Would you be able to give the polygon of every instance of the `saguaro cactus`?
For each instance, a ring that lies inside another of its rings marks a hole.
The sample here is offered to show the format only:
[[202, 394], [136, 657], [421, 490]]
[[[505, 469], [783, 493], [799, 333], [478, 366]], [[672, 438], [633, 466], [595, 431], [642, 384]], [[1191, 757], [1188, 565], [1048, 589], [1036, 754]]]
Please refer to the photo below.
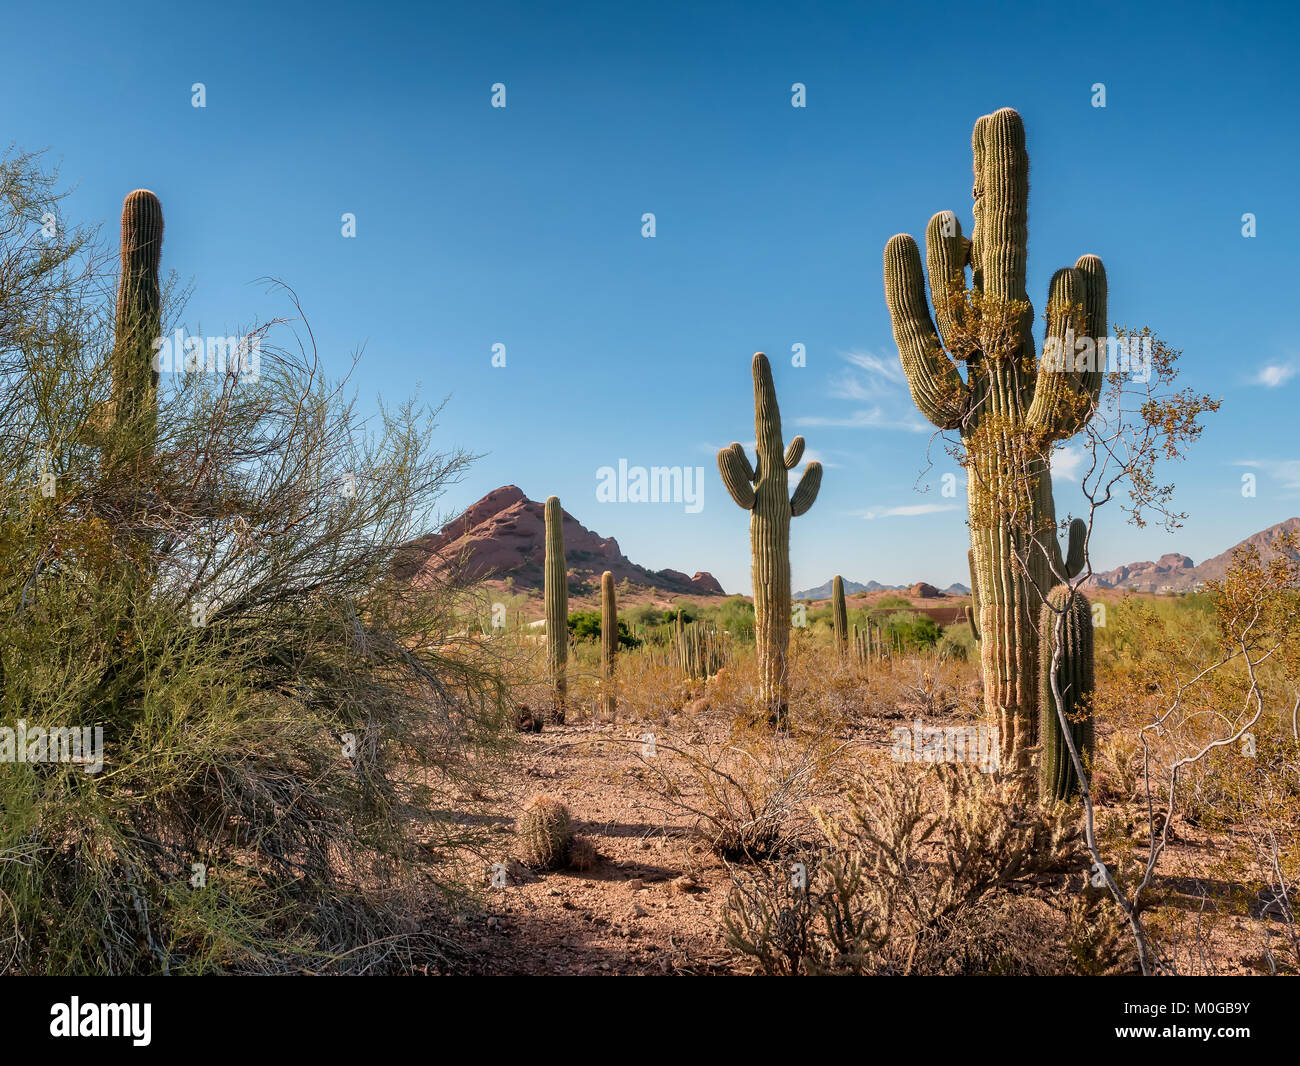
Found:
[[843, 581], [841, 575], [836, 575], [833, 580], [832, 599], [834, 637], [838, 655], [842, 658], [846, 655], [848, 639], [848, 631], [847, 612]]
[[568, 585], [562, 526], [563, 512], [558, 497], [552, 495], [545, 501], [545, 543], [544, 589], [547, 659], [555, 694], [555, 717], [560, 723], [564, 721], [567, 686], [566, 670], [568, 645]]
[[821, 464], [809, 461], [792, 497], [789, 493], [788, 472], [799, 463], [806, 444], [799, 435], [784, 449], [779, 410], [770, 366], [763, 352], [755, 353], [752, 365], [755, 398], [756, 462], [752, 467], [741, 445], [734, 442], [717, 454], [722, 481], [735, 502], [751, 514], [750, 523], [756, 647], [759, 675], [759, 699], [770, 722], [779, 726], [785, 723], [788, 707], [787, 661], [791, 622], [791, 588], [789, 554], [789, 520], [808, 511], [817, 496], [822, 476]]
[[[1039, 742], [1041, 749], [1039, 768], [1039, 795], [1044, 800], [1064, 800], [1078, 792], [1080, 785], [1058, 713], [1053, 683], [1059, 692], [1068, 727], [1077, 751], [1086, 764], [1091, 759], [1094, 737], [1092, 707], [1094, 684], [1093, 628], [1090, 602], [1082, 593], [1063, 584], [1054, 588], [1041, 608], [1039, 620], [1040, 668]], [[1059, 659], [1053, 672], [1053, 658]]]
[[618, 648], [618, 619], [615, 594], [615, 586], [612, 572], [606, 570], [601, 577], [601, 627], [602, 649], [602, 714], [612, 722], [616, 712], [616, 698], [614, 686], [615, 665]]
[[111, 406], [115, 428], [112, 438], [117, 457], [132, 457], [138, 466], [146, 465], [153, 453], [157, 424], [156, 391], [159, 376], [153, 366], [154, 342], [161, 332], [161, 296], [159, 272], [163, 227], [162, 207], [154, 192], [138, 188], [124, 199], [121, 226], [121, 273], [117, 296], [114, 345], [111, 358], [112, 380]]
[[1004, 109], [978, 119], [974, 129], [974, 229], [967, 241], [953, 212], [935, 214], [926, 230], [930, 297], [936, 314], [932, 320], [917, 244], [905, 233], [892, 237], [884, 251], [885, 295], [901, 360], [917, 408], [939, 429], [960, 430], [969, 476], [968, 501], [986, 701], [1001, 730], [1003, 766], [1025, 765], [1037, 725], [1039, 643], [1035, 631], [1039, 605], [1065, 572], [1057, 537], [1048, 461], [1052, 444], [1076, 433], [1094, 412], [1105, 365], [1107, 284], [1101, 259], [1089, 254], [1054, 275], [1049, 286], [1047, 337], [1042, 361], [1038, 359], [1032, 334], [1033, 312], [1026, 291], [1028, 164], [1022, 120], [1014, 110]]

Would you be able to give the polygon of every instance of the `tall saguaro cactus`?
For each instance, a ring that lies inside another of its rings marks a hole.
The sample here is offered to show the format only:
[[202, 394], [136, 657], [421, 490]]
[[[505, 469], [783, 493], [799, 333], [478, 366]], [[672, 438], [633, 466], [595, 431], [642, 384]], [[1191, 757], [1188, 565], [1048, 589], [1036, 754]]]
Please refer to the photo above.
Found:
[[112, 353], [112, 410], [117, 429], [112, 438], [119, 454], [135, 458], [137, 466], [147, 464], [153, 453], [157, 424], [156, 391], [159, 374], [153, 369], [154, 342], [161, 332], [161, 295], [159, 272], [163, 227], [162, 207], [156, 195], [147, 189], [136, 189], [124, 199], [121, 226], [121, 273], [117, 296], [114, 345]]
[[967, 241], [953, 212], [940, 212], [930, 220], [926, 233], [931, 317], [918, 247], [906, 233], [892, 237], [884, 251], [885, 295], [901, 360], [917, 408], [939, 429], [960, 431], [969, 477], [969, 516], [986, 704], [1000, 727], [1003, 766], [1024, 766], [1035, 739], [1038, 697], [1037, 612], [1049, 590], [1067, 574], [1058, 541], [1048, 462], [1052, 445], [1082, 429], [1095, 409], [1104, 371], [1107, 286], [1102, 260], [1090, 254], [1054, 274], [1049, 287], [1045, 357], [1039, 360], [1032, 334], [1033, 312], [1026, 293], [1028, 163], [1022, 119], [1013, 109], [1003, 109], [980, 118], [974, 127], [974, 227]]
[[613, 720], [616, 710], [616, 697], [614, 687], [615, 664], [618, 648], [618, 620], [613, 573], [605, 570], [601, 579], [601, 627], [602, 649], [602, 713], [609, 720]]
[[791, 622], [791, 584], [789, 554], [789, 520], [807, 512], [817, 497], [823, 471], [819, 462], [809, 462], [792, 497], [789, 492], [788, 472], [799, 463], [806, 443], [798, 435], [784, 448], [779, 409], [770, 365], [764, 353], [755, 353], [752, 364], [755, 402], [756, 462], [752, 467], [741, 445], [735, 442], [717, 454], [721, 477], [734, 502], [751, 513], [750, 522], [756, 646], [759, 675], [759, 699], [770, 722], [781, 727], [786, 721], [788, 706], [787, 662]]
[[832, 603], [834, 639], [838, 654], [842, 659], [847, 651], [848, 633], [847, 611], [843, 581], [841, 575], [834, 575], [832, 591]]
[[567, 691], [568, 605], [567, 563], [565, 556], [562, 525], [563, 511], [558, 497], [551, 495], [546, 501], [544, 510], [545, 520], [545, 538], [544, 592], [547, 659], [555, 694], [555, 715], [557, 721], [564, 722]]

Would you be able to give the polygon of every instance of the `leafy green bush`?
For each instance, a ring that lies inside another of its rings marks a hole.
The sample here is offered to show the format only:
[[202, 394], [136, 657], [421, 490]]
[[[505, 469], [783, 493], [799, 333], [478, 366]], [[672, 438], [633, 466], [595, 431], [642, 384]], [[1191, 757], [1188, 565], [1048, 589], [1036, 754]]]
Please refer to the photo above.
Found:
[[[575, 640], [594, 643], [599, 641], [601, 636], [601, 612], [593, 610], [571, 612], [568, 618], [568, 627], [571, 635]], [[618, 618], [618, 638], [621, 646], [631, 648], [638, 647], [642, 642], [630, 632], [627, 621], [623, 618]]]

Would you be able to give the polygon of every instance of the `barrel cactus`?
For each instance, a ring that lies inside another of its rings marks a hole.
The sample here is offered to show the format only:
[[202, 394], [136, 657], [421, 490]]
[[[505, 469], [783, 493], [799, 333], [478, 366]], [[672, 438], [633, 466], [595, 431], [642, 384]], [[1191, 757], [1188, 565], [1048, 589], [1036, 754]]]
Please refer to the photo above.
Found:
[[1061, 706], [1076, 749], [1086, 768], [1091, 761], [1094, 739], [1092, 700], [1094, 685], [1093, 627], [1090, 603], [1082, 593], [1063, 583], [1053, 589], [1041, 607], [1039, 620], [1040, 666], [1039, 744], [1041, 748], [1039, 768], [1039, 795], [1044, 800], [1065, 800], [1078, 792], [1080, 786], [1058, 710], [1055, 690], [1059, 691]]
[[114, 343], [111, 358], [112, 379], [110, 408], [114, 425], [111, 441], [115, 459], [128, 459], [138, 467], [147, 465], [153, 454], [157, 429], [156, 391], [159, 375], [154, 366], [154, 343], [161, 333], [161, 293], [159, 273], [163, 227], [162, 207], [156, 195], [147, 189], [138, 189], [128, 194], [124, 201], [121, 224], [121, 267], [116, 306]]
[[834, 638], [837, 652], [841, 658], [845, 656], [848, 644], [848, 632], [847, 611], [843, 581], [841, 575], [836, 575], [833, 580], [832, 595], [833, 624]]
[[540, 794], [533, 797], [524, 807], [519, 820], [518, 833], [523, 853], [522, 860], [528, 867], [540, 870], [556, 869], [566, 864], [573, 837], [572, 819], [569, 810], [560, 800], [545, 794]]
[[974, 229], [967, 240], [953, 211], [935, 214], [926, 230], [928, 279], [934, 318], [926, 301], [926, 280], [916, 242], [906, 233], [891, 238], [884, 251], [885, 295], [902, 364], [917, 408], [939, 429], [959, 431], [969, 478], [968, 503], [986, 704], [1000, 726], [1003, 766], [1026, 766], [1037, 728], [1039, 643], [1035, 632], [1039, 609], [1049, 590], [1067, 576], [1059, 544], [1049, 468], [1050, 449], [1082, 428], [1095, 412], [1105, 364], [1107, 282], [1101, 259], [1089, 254], [1054, 274], [1049, 285], [1044, 359], [1039, 360], [1032, 333], [1033, 311], [1026, 292], [1028, 164], [1023, 123], [1014, 109], [1003, 109], [980, 118], [974, 127]]
[[601, 579], [601, 631], [602, 655], [601, 710], [607, 720], [613, 720], [616, 710], [616, 698], [614, 686], [615, 665], [618, 648], [618, 620], [613, 573], [605, 570]]
[[789, 491], [788, 472], [798, 464], [804, 452], [805, 440], [798, 435], [784, 448], [778, 404], [770, 365], [764, 353], [755, 353], [752, 364], [755, 400], [756, 462], [752, 467], [741, 445], [734, 442], [717, 454], [722, 480], [733, 500], [751, 514], [750, 523], [756, 650], [759, 674], [759, 701], [769, 722], [784, 727], [788, 713], [787, 661], [791, 626], [791, 582], [789, 552], [789, 520], [807, 512], [817, 497], [823, 471], [819, 462], [809, 462], [792, 496]]
[[545, 544], [544, 593], [547, 660], [554, 692], [556, 721], [563, 723], [567, 693], [568, 611], [568, 592], [567, 569], [563, 537], [563, 512], [558, 497], [551, 495], [545, 502]]

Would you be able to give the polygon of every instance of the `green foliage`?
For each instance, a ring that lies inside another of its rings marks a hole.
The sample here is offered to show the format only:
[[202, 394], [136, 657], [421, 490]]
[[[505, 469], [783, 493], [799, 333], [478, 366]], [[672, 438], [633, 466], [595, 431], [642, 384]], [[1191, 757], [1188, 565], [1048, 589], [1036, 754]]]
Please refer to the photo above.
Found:
[[[586, 643], [595, 643], [600, 641], [602, 629], [601, 622], [601, 612], [597, 610], [583, 610], [570, 613], [568, 619], [568, 630], [574, 640]], [[631, 633], [626, 619], [619, 617], [618, 622], [618, 637], [620, 646], [630, 648], [640, 647], [642, 641]]]

